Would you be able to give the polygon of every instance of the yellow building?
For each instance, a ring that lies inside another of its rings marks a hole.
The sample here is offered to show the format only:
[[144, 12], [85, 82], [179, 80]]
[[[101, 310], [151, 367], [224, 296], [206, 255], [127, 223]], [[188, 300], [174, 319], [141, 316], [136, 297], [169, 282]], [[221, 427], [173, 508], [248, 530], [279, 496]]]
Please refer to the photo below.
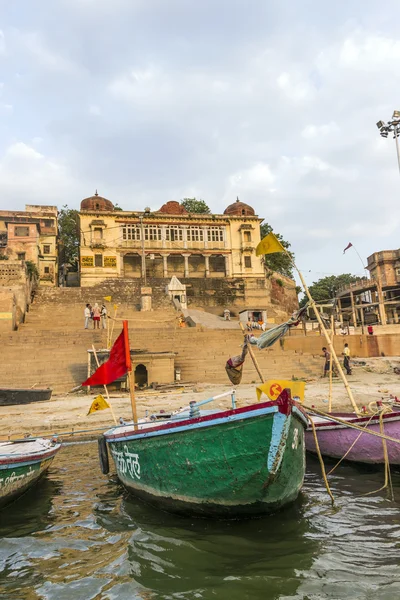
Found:
[[265, 278], [263, 260], [255, 255], [255, 249], [260, 239], [260, 225], [261, 221], [251, 206], [237, 200], [225, 209], [224, 214], [202, 214], [188, 213], [185, 208], [175, 201], [166, 202], [158, 211], [116, 211], [110, 201], [97, 195], [94, 196], [83, 200], [80, 209], [80, 276], [81, 286], [91, 286], [109, 278], [144, 278], [144, 270], [147, 278], [162, 278], [169, 279], [174, 275], [179, 278]]

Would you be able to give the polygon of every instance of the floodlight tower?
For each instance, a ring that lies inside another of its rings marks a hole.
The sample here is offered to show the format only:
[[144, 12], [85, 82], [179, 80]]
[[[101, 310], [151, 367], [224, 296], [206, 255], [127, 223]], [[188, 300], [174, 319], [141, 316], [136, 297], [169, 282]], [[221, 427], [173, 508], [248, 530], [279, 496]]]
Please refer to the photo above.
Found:
[[382, 137], [387, 138], [389, 133], [393, 133], [396, 145], [397, 155], [399, 170], [400, 172], [400, 150], [399, 146], [400, 126], [400, 111], [395, 110], [393, 113], [392, 120], [387, 122], [387, 124], [381, 120], [376, 123]]

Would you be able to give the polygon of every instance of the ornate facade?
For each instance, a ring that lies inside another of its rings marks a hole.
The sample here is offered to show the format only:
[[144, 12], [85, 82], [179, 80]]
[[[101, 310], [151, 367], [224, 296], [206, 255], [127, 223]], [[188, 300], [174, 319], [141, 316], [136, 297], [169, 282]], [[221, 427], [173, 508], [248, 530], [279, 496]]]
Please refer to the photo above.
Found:
[[189, 213], [177, 201], [166, 202], [158, 211], [126, 211], [116, 210], [110, 201], [98, 196], [97, 191], [94, 196], [84, 199], [81, 204], [80, 217], [81, 240], [80, 247], [80, 272], [81, 286], [91, 286], [105, 279], [126, 277], [133, 278], [153, 277], [169, 279], [173, 276], [188, 278], [264, 278], [264, 268], [261, 258], [255, 256], [255, 249], [260, 240], [260, 225], [261, 221], [250, 206], [238, 200], [226, 208], [224, 214], [201, 214]]

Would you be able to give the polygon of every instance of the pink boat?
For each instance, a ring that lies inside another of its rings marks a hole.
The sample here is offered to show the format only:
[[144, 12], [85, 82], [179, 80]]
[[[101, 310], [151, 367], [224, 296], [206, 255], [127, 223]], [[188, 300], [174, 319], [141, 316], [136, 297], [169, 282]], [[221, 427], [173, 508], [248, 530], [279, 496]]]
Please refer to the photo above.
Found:
[[[362, 463], [375, 464], [384, 463], [382, 439], [378, 437], [361, 432], [345, 425], [330, 421], [322, 417], [312, 416], [315, 425], [321, 455], [338, 459], [342, 458], [358, 437], [360, 437], [346, 456], [345, 460]], [[380, 433], [379, 415], [358, 417], [353, 413], [332, 413], [332, 417], [337, 417], [364, 428], [368, 424], [367, 429], [375, 432]], [[400, 410], [383, 415], [384, 434], [400, 440]], [[387, 441], [387, 447], [390, 465], [400, 465], [400, 443]], [[315, 444], [312, 430], [309, 426], [305, 435], [305, 443], [307, 451], [316, 452]]]

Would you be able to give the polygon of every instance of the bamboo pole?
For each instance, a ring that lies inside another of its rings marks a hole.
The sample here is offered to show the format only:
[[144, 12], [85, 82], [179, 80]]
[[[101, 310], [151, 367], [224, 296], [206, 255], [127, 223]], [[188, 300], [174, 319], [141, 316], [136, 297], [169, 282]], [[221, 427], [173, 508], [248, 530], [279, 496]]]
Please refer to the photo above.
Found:
[[[328, 408], [328, 413], [332, 413], [332, 376], [333, 366], [332, 355], [331, 358], [329, 368], [329, 387]], [[334, 318], [332, 314], [331, 316], [331, 339], [333, 343], [334, 332], [333, 327]]]
[[[107, 399], [107, 401], [109, 404], [114, 421], [115, 425], [117, 425], [117, 420], [114, 411], [112, 407], [112, 403], [111, 403], [107, 387], [104, 383], [104, 388]], [[96, 350], [93, 344], [92, 343], [92, 348], [96, 362], [98, 368], [100, 366]]]
[[112, 321], [112, 325], [111, 329], [108, 343], [109, 343], [108, 349], [110, 349], [112, 345], [112, 339], [114, 327], [115, 322], [118, 309], [118, 305], [114, 304], [114, 316]]
[[361, 414], [359, 409], [356, 403], [348, 382], [337, 356], [329, 335], [324, 325], [314, 300], [310, 293], [307, 285], [302, 274], [293, 261], [289, 253], [286, 254], [291, 258], [292, 263], [298, 274], [311, 307], [313, 308], [319, 325], [328, 345], [331, 355], [331, 360], [334, 359], [336, 366], [345, 386], [349, 398], [354, 410], [358, 416]]
[[135, 396], [135, 379], [132, 373], [132, 366], [130, 353], [130, 349], [128, 327], [128, 321], [124, 319], [123, 323], [123, 327], [125, 347], [125, 357], [128, 375], [129, 388], [131, 403], [134, 426], [134, 430], [138, 429], [137, 421], [138, 423], [137, 410]]
[[[264, 383], [265, 380], [262, 373], [257, 360], [254, 354], [251, 344], [248, 343], [248, 347], [249, 353], [253, 361], [253, 363], [262, 383]], [[242, 322], [239, 322], [242, 331], [245, 335], [245, 329]]]

